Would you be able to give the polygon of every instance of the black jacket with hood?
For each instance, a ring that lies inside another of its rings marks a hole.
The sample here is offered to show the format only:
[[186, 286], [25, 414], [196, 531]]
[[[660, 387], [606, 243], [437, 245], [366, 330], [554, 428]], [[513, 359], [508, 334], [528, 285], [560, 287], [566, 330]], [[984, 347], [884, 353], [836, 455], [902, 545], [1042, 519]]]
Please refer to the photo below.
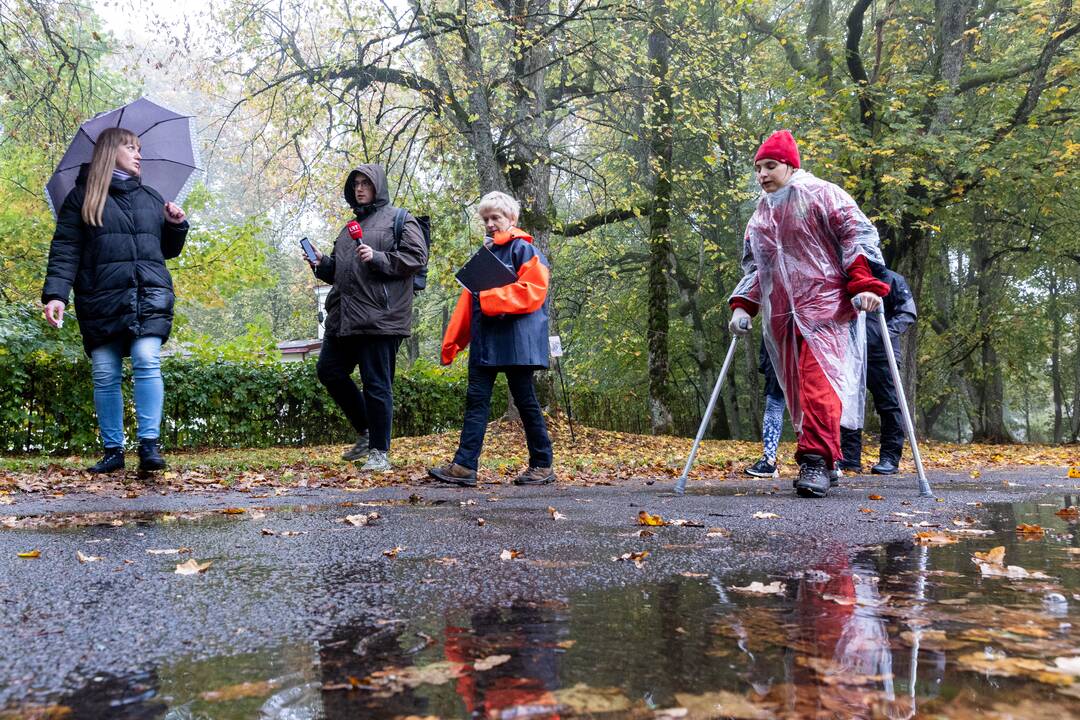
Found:
[[112, 179], [104, 207], [101, 227], [88, 226], [81, 215], [89, 166], [83, 165], [73, 190], [66, 197], [58, 213], [41, 299], [44, 304], [55, 299], [67, 304], [73, 288], [76, 315], [86, 352], [118, 339], [157, 336], [167, 340], [171, 332], [175, 296], [171, 276], [164, 261], [178, 256], [183, 249], [189, 223], [172, 224], [165, 221], [163, 197], [135, 177], [126, 180]]
[[[405, 337], [411, 333], [413, 292], [412, 276], [423, 268], [427, 261], [427, 247], [419, 225], [411, 214], [406, 216], [400, 243], [395, 249], [393, 226], [398, 209], [390, 205], [385, 171], [380, 164], [364, 164], [350, 172], [344, 187], [344, 197], [352, 208], [363, 231], [363, 242], [374, 249], [373, 259], [365, 264], [356, 256], [356, 243], [344, 227], [338, 235], [332, 254], [324, 255], [314, 272], [318, 278], [334, 286], [327, 297], [325, 331], [330, 336], [372, 335]], [[359, 205], [355, 198], [354, 185], [360, 175], [366, 176], [375, 187], [375, 201], [368, 205]]]

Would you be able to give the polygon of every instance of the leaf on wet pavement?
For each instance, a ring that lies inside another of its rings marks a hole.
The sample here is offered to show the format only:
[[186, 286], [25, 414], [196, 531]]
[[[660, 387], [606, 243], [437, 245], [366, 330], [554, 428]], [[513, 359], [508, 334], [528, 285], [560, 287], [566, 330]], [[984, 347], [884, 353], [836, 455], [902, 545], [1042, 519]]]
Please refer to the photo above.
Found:
[[696, 520], [678, 519], [671, 519], [668, 524], [672, 526], [701, 528], [705, 527], [704, 523]]
[[633, 562], [637, 568], [642, 568], [644, 560], [650, 555], [650, 551], [637, 551], [625, 553], [619, 556], [612, 557], [612, 561], [623, 562]]
[[916, 545], [945, 545], [959, 542], [959, 539], [954, 535], [940, 532], [922, 531], [914, 534]]
[[685, 714], [670, 714], [670, 710], [661, 710], [656, 717], [667, 718], [685, 717], [691, 720], [710, 718], [722, 718], [734, 720], [771, 720], [776, 716], [769, 707], [756, 704], [744, 695], [722, 690], [696, 695], [685, 693], [676, 693], [675, 698], [679, 706], [687, 711]]
[[245, 509], [236, 507], [231, 507], [220, 510], [220, 514], [232, 515], [236, 515], [243, 514], [247, 511]]
[[383, 555], [394, 560], [398, 555], [404, 548], [400, 546], [397, 546], [391, 549], [383, 551]]
[[230, 702], [243, 699], [264, 697], [269, 695], [279, 686], [280, 682], [272, 681], [245, 682], [220, 688], [216, 690], [201, 692], [199, 698], [208, 702]]
[[1080, 479], [1080, 466], [1070, 466], [1068, 473], [1068, 477], [1072, 479]]
[[775, 581], [767, 585], [758, 581], [754, 581], [746, 586], [730, 586], [730, 589], [737, 592], [756, 594], [784, 594], [786, 589], [785, 583], [779, 581]]
[[678, 574], [684, 577], [697, 579], [698, 578], [706, 578], [710, 576], [706, 573], [700, 573], [688, 571], [683, 571]]
[[81, 551], [77, 551], [77, 558], [80, 563], [87, 563], [101, 561], [103, 558], [99, 556], [94, 556], [85, 554]]
[[781, 517], [776, 513], [761, 511], [757, 512], [753, 513], [752, 517], [755, 519], [778, 519]]
[[39, 550], [34, 549], [29, 551], [17, 553], [17, 557], [25, 559], [35, 559], [40, 558], [41, 554]]
[[162, 555], [183, 554], [192, 552], [192, 549], [188, 547], [182, 547], [178, 548], [152, 549], [146, 549], [146, 554], [157, 555]]
[[476, 519], [477, 525], [477, 526], [481, 527], [485, 526], [486, 522], [486, 521], [483, 517], [479, 517]]
[[962, 528], [968, 528], [974, 526], [976, 523], [976, 519], [969, 517], [964, 517], [962, 518], [958, 517], [951, 520], [952, 524], [957, 527]]
[[505, 561], [515, 560], [523, 557], [523, 551], [516, 549], [504, 549], [500, 554], [500, 560]]
[[645, 526], [663, 526], [667, 524], [660, 515], [653, 515], [642, 509], [638, 514], [638, 524]]
[[362, 513], [353, 515], [349, 515], [342, 519], [342, 522], [357, 527], [370, 525], [381, 518], [379, 512], [372, 512], [365, 514]]
[[487, 671], [510, 660], [512, 656], [503, 654], [501, 655], [493, 655], [473, 661], [473, 668], [478, 671]]
[[1054, 659], [1055, 666], [1054, 668], [1057, 672], [1080, 677], [1080, 656], [1075, 656], [1071, 657], [1058, 657]]
[[731, 531], [725, 528], [717, 527], [713, 527], [708, 529], [705, 535], [710, 538], [726, 538], [731, 536]]
[[181, 564], [177, 564], [174, 573], [180, 575], [196, 575], [205, 572], [213, 563], [213, 561], [208, 561], [204, 563], [199, 563], [193, 558]]
[[956, 665], [961, 669], [985, 674], [991, 676], [1016, 677], [1026, 677], [1050, 684], [1072, 684], [1067, 673], [1057, 672], [1056, 668], [1045, 665], [1042, 661], [1030, 658], [1009, 656], [991, 651], [983, 651], [961, 655], [956, 658]]
[[1067, 520], [1071, 520], [1080, 519], [1080, 508], [1074, 505], [1057, 510], [1054, 514], [1057, 516]]
[[885, 499], [884, 497], [878, 494], [870, 494], [869, 496], [868, 494], [868, 499], [874, 501], [881, 501]]
[[554, 698], [562, 710], [574, 716], [583, 716], [587, 717], [602, 716], [618, 713], [625, 713], [632, 709], [632, 702], [620, 689], [613, 687], [593, 687], [580, 682], [570, 687], [553, 691]]
[[551, 517], [553, 521], [566, 520], [567, 516], [558, 511], [552, 506], [548, 506], [547, 511]]
[[1045, 534], [1045, 529], [1036, 524], [1021, 524], [1016, 526], [1016, 533], [1024, 537], [1043, 537]]
[[999, 565], [1004, 564], [1005, 546], [997, 546], [986, 552], [974, 552], [974, 558], [976, 562], [980, 562]]

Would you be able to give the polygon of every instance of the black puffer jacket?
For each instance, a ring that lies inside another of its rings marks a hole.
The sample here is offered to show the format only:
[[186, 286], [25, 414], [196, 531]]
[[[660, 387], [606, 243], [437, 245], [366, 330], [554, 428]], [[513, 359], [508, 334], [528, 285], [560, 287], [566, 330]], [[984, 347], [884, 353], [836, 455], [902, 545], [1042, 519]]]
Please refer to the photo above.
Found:
[[[353, 170], [347, 178], [343, 192], [363, 230], [363, 242], [374, 250], [371, 262], [361, 262], [356, 256], [356, 244], [345, 227], [338, 233], [332, 253], [324, 256], [314, 272], [318, 278], [334, 286], [327, 297], [325, 331], [332, 336], [378, 335], [404, 337], [410, 334], [412, 322], [413, 287], [412, 278], [427, 263], [427, 248], [420, 226], [411, 214], [406, 216], [400, 243], [394, 242], [393, 225], [398, 209], [390, 204], [386, 176], [381, 164], [364, 164]], [[368, 205], [357, 205], [353, 186], [361, 174], [367, 177], [376, 189], [374, 202]]]
[[67, 303], [74, 288], [75, 309], [86, 352], [117, 339], [156, 336], [166, 340], [171, 333], [174, 299], [172, 281], [164, 260], [179, 256], [188, 230], [188, 223], [172, 224], [164, 221], [164, 201], [156, 191], [141, 184], [138, 178], [112, 180], [100, 227], [88, 226], [81, 218], [87, 172], [85, 165], [73, 190], [69, 193], [60, 210], [50, 249], [47, 272], [42, 294], [42, 303], [57, 299]]

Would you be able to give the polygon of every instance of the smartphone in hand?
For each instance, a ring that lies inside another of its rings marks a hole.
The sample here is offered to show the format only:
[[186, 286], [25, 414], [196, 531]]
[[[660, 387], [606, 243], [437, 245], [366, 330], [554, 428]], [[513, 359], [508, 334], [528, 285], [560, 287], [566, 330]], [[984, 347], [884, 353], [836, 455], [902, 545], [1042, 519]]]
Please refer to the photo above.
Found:
[[299, 242], [301, 247], [310, 263], [317, 264], [318, 260], [315, 250], [311, 243], [307, 237], [303, 237]]

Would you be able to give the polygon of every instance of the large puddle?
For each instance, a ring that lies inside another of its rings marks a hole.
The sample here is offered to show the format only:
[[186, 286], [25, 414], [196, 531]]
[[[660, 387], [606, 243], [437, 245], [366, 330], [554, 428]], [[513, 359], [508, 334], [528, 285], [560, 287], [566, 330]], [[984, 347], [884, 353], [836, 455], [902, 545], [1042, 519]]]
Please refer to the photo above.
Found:
[[[993, 535], [965, 535], [947, 545], [940, 528], [926, 528], [925, 545], [904, 542], [855, 550], [839, 546], [797, 578], [674, 576], [662, 583], [580, 593], [563, 602], [521, 602], [503, 607], [465, 609], [363, 627], [342, 628], [317, 643], [296, 643], [258, 653], [196, 661], [179, 659], [134, 677], [99, 677], [51, 706], [0, 712], [0, 718], [160, 718], [190, 720], [441, 717], [446, 718], [1012, 718], [1062, 720], [1076, 716], [1080, 701], [1080, 540], [1075, 517], [1054, 514], [1078, 499], [1062, 497], [1028, 504], [993, 506], [977, 527]], [[746, 592], [752, 580], [769, 592]], [[954, 527], [963, 531], [966, 520], [957, 517]]]

